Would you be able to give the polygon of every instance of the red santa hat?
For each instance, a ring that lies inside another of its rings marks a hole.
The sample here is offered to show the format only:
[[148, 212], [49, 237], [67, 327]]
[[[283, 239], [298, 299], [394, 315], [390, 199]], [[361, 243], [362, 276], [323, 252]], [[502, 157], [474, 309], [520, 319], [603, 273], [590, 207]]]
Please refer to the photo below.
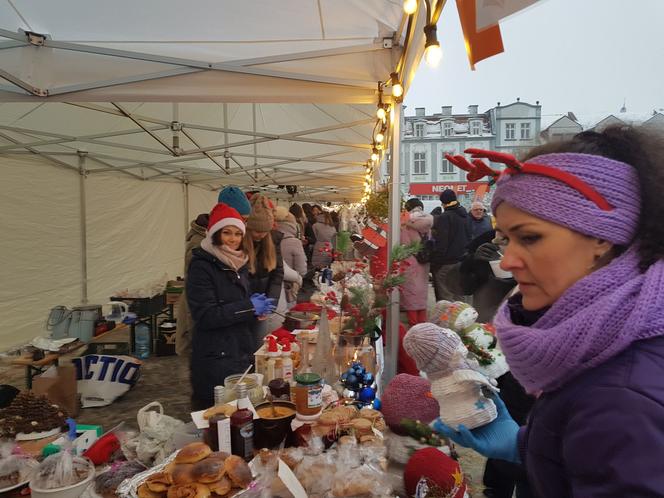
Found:
[[212, 210], [209, 217], [208, 228], [207, 232], [210, 237], [215, 233], [226, 226], [234, 226], [241, 230], [244, 235], [246, 229], [245, 224], [239, 212], [226, 204], [218, 203]]
[[[432, 496], [450, 498], [463, 498], [467, 489], [465, 478], [458, 463], [438, 449], [433, 447], [415, 451], [404, 468], [404, 483], [408, 496]], [[426, 486], [428, 493], [424, 493], [417, 488]]]

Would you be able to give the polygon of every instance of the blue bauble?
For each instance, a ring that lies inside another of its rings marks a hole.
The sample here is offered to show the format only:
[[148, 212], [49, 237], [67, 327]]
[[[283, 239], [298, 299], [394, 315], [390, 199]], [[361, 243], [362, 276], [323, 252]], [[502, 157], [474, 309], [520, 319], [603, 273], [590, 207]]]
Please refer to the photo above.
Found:
[[349, 375], [355, 375], [355, 368], [352, 367], [350, 368], [345, 372]]
[[368, 372], [364, 374], [363, 384], [367, 386], [371, 386], [372, 385], [374, 381], [374, 377], [372, 373]]
[[359, 380], [355, 374], [349, 374], [347, 377], [346, 381], [346, 385], [350, 386], [354, 386], [359, 384]]
[[341, 384], [342, 383], [346, 383], [347, 382], [348, 374], [349, 376], [348, 372], [344, 372], [340, 377]]
[[355, 371], [358, 376], [360, 375], [364, 375], [364, 374], [366, 371], [364, 367], [360, 365], [360, 366], [355, 367]]
[[374, 409], [379, 410], [381, 409], [382, 404], [380, 400], [381, 399], [375, 398], [372, 404]]
[[376, 395], [376, 391], [370, 387], [363, 387], [359, 392], [358, 396], [358, 400], [362, 402], [369, 403], [370, 403], [374, 400]]

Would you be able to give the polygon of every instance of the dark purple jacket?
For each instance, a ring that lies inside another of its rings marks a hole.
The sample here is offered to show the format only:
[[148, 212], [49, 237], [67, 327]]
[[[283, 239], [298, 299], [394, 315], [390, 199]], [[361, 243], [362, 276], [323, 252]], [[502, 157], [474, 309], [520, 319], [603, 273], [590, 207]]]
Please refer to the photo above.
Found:
[[533, 407], [527, 426], [521, 427], [518, 440], [521, 457], [534, 490], [541, 498], [644, 497], [664, 497], [664, 336], [637, 342], [616, 357], [576, 378], [558, 390], [541, 395]]

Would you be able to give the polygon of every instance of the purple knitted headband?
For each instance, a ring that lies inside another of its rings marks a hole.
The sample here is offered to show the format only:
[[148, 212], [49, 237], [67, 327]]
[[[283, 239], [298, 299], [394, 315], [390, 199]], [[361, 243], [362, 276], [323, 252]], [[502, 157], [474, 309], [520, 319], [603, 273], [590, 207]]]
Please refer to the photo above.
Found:
[[527, 164], [538, 164], [552, 167], [575, 176], [597, 191], [614, 208], [609, 210], [602, 209], [594, 202], [577, 190], [562, 181], [542, 175], [522, 173], [510, 175], [501, 175], [497, 182], [492, 202], [493, 213], [503, 201], [515, 207], [542, 219], [564, 226], [580, 233], [622, 245], [630, 245], [637, 230], [641, 204], [639, 179], [636, 170], [626, 163], [595, 155], [575, 153], [555, 153], [538, 156], [528, 160]]

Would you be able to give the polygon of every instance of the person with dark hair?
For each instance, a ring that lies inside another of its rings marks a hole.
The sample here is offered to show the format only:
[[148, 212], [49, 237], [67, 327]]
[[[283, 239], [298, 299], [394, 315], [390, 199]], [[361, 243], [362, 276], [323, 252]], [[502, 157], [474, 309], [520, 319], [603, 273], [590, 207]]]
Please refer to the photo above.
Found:
[[313, 225], [313, 229], [316, 240], [313, 250], [312, 259], [312, 266], [318, 269], [326, 267], [330, 265], [333, 259], [332, 254], [335, 247], [336, 237], [337, 232], [329, 212], [322, 211], [317, 217], [317, 222]]
[[316, 221], [312, 211], [312, 206], [308, 203], [303, 203], [302, 207], [306, 220], [304, 227], [304, 236], [306, 240], [306, 245], [303, 241], [303, 245], [305, 246], [305, 252], [307, 256], [308, 263], [311, 264], [312, 257], [313, 253], [313, 248], [316, 242], [316, 238], [313, 230], [313, 226]]
[[[408, 266], [405, 271], [406, 280], [400, 287], [400, 309], [406, 312], [409, 326], [413, 326], [427, 321], [427, 304], [429, 285], [429, 262], [419, 262], [415, 255], [407, 258]], [[405, 245], [415, 242], [425, 243], [429, 238], [431, 228], [433, 224], [433, 217], [429, 214], [424, 213], [422, 200], [415, 198], [410, 198], [404, 205], [405, 209], [401, 221], [401, 244]]]
[[[520, 290], [498, 309], [493, 325], [513, 376], [530, 393], [538, 396], [526, 424], [519, 427], [497, 397], [498, 416], [495, 421], [471, 431], [462, 426], [451, 428], [437, 420], [435, 429], [488, 457], [523, 463], [535, 493], [542, 498], [617, 496], [641, 497], [664, 496], [664, 313], [664, 225], [655, 214], [664, 208], [664, 135], [644, 129], [618, 125], [599, 132], [585, 131], [568, 140], [534, 148], [521, 163], [503, 154], [474, 150], [473, 156], [507, 164], [497, 182], [492, 204], [498, 230], [505, 239], [501, 268], [512, 273]], [[498, 176], [486, 166], [474, 172]], [[475, 162], [464, 167], [479, 168]]]
[[232, 207], [220, 203], [215, 206], [210, 214], [207, 233], [199, 248], [193, 249], [186, 284], [187, 299], [194, 323], [191, 358], [192, 410], [200, 410], [214, 405], [214, 387], [222, 384], [227, 376], [244, 371], [254, 361], [255, 343], [250, 327], [258, 319], [264, 318], [274, 310], [275, 301], [268, 298], [263, 294], [252, 293], [249, 282], [249, 248], [245, 236], [245, 224], [240, 214]]
[[440, 216], [443, 212], [443, 211], [441, 206], [438, 206], [433, 209], [432, 210], [430, 214], [435, 217], [438, 216]]
[[432, 233], [434, 241], [434, 246], [431, 256], [431, 270], [436, 300], [458, 301], [463, 298], [457, 270], [460, 263], [466, 253], [466, 247], [470, 241], [470, 228], [466, 210], [457, 200], [454, 190], [446, 189], [439, 195], [445, 211], [439, 216], [435, 217]]

